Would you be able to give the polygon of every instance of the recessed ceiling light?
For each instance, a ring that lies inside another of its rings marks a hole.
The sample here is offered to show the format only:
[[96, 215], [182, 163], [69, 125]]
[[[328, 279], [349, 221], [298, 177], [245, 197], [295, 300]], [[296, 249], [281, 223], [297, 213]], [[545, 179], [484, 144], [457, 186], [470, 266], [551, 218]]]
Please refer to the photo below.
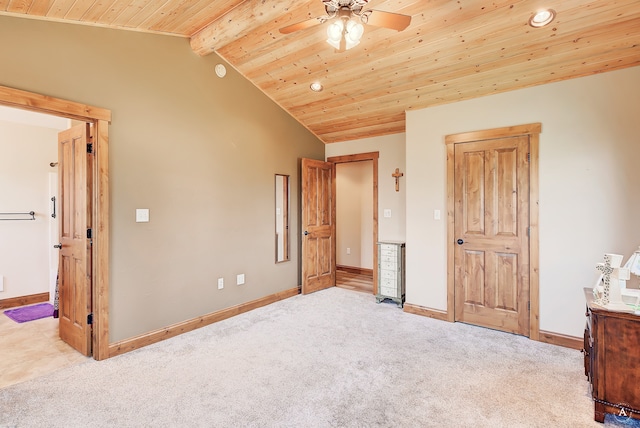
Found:
[[323, 89], [323, 85], [319, 82], [314, 82], [310, 85], [310, 89], [315, 92], [321, 92]]
[[529, 25], [535, 28], [543, 27], [547, 25], [552, 22], [556, 15], [556, 12], [552, 9], [542, 10], [537, 12], [530, 17], [529, 21]]

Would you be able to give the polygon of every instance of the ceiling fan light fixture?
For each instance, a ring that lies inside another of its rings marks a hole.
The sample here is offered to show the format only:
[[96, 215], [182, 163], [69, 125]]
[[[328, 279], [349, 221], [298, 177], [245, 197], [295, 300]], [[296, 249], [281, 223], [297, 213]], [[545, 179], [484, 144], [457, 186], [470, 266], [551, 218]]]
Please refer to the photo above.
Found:
[[354, 20], [349, 20], [346, 26], [346, 31], [344, 35], [347, 50], [359, 44], [364, 31], [363, 25]]
[[352, 19], [341, 18], [328, 25], [327, 30], [327, 42], [336, 49], [340, 50], [342, 41], [344, 38], [344, 44], [343, 48], [347, 50], [359, 44], [364, 31], [364, 26], [356, 20]]
[[336, 49], [340, 49], [340, 43], [344, 30], [344, 25], [341, 20], [337, 20], [330, 24], [327, 28], [327, 42]]
[[531, 27], [538, 28], [543, 27], [551, 23], [555, 19], [556, 13], [553, 9], [544, 9], [546, 10], [541, 10], [535, 13], [531, 16], [529, 20], [529, 24]]

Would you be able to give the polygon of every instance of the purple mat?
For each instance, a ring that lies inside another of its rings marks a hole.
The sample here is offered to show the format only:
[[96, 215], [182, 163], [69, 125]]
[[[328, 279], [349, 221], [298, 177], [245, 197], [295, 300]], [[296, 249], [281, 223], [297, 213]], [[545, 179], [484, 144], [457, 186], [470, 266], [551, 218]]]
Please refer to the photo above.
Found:
[[4, 311], [4, 314], [13, 320], [19, 323], [22, 323], [38, 319], [49, 317], [53, 316], [53, 306], [49, 303], [43, 303], [35, 305], [29, 306]]

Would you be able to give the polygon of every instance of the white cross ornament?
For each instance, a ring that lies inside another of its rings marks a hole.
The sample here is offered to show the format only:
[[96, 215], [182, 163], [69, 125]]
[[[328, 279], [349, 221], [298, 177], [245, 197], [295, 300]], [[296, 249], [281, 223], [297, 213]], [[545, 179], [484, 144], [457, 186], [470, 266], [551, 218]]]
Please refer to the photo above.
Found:
[[[612, 309], [617, 309], [626, 307], [622, 301], [620, 286], [620, 281], [625, 281], [630, 279], [630, 271], [628, 268], [620, 267], [623, 259], [623, 255], [611, 254], [604, 254], [604, 263], [598, 263], [596, 269], [601, 272], [601, 278], [604, 284], [603, 289], [603, 294], [598, 303], [607, 308]], [[614, 284], [613, 288], [610, 283]]]

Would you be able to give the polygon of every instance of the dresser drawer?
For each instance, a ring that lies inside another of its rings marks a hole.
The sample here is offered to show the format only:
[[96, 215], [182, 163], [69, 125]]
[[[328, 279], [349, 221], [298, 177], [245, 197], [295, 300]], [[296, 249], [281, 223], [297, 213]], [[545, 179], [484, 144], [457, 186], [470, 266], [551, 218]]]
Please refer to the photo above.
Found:
[[380, 251], [384, 252], [388, 252], [391, 254], [395, 254], [398, 249], [398, 246], [393, 244], [380, 244]]
[[396, 271], [398, 268], [398, 264], [394, 261], [381, 261], [380, 264], [380, 269], [385, 270]]
[[379, 284], [380, 282], [380, 287], [385, 288], [383, 287], [392, 288], [397, 288], [397, 284], [395, 280], [395, 278], [380, 278]]
[[397, 256], [395, 255], [383, 255], [381, 254], [380, 258], [380, 262], [383, 263], [383, 262], [396, 263], [397, 261]]
[[386, 244], [381, 244], [380, 247], [380, 255], [384, 257], [384, 256], [393, 257], [397, 257], [397, 250], [395, 246]]
[[396, 276], [396, 271], [392, 270], [381, 270], [380, 273], [380, 277], [381, 281], [388, 280], [393, 281], [395, 284]]
[[398, 293], [397, 288], [393, 287], [386, 287], [382, 286], [379, 291], [379, 294], [386, 296], [395, 298], [399, 297]]

